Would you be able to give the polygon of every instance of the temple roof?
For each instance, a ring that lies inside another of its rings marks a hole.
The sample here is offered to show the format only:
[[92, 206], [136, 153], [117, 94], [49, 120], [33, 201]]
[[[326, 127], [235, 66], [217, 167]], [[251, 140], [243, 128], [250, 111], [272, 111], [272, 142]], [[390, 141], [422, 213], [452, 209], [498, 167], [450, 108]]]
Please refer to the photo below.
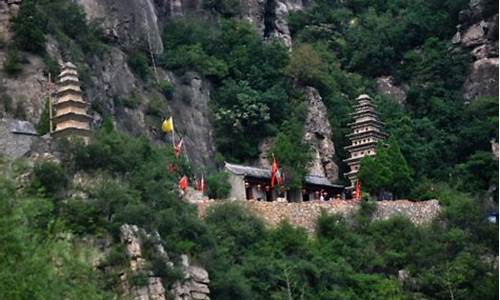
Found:
[[226, 162], [225, 163], [225, 168], [232, 173], [236, 175], [250, 176], [260, 178], [271, 178], [271, 170], [260, 168], [248, 166], [233, 164]]
[[29, 135], [38, 135], [38, 134], [32, 123], [28, 122], [29, 121], [15, 120], [10, 120], [7, 125], [11, 133]]
[[63, 65], [63, 68], [77, 69], [77, 68], [73, 63], [69, 62], [65, 62]]
[[[236, 175], [244, 176], [248, 176], [265, 179], [271, 179], [271, 170], [267, 169], [249, 166], [238, 165], [225, 162], [225, 169], [232, 173]], [[331, 187], [336, 187], [340, 188], [344, 187], [343, 185], [335, 184], [331, 182], [328, 178], [320, 176], [307, 175], [304, 179], [305, 184], [318, 185], [326, 186]]]

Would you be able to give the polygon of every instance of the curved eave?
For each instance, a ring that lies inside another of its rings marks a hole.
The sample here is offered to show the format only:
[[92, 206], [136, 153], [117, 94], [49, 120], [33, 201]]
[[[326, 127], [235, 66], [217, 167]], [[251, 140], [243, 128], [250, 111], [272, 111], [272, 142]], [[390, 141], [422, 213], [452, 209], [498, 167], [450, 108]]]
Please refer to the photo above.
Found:
[[78, 135], [88, 137], [92, 136], [91, 135], [91, 130], [73, 127], [69, 127], [67, 128], [53, 131], [51, 134], [54, 137], [63, 137], [71, 135]]
[[381, 138], [385, 138], [389, 135], [385, 133], [385, 132], [373, 130], [370, 130], [362, 132], [347, 134], [346, 136], [352, 140], [360, 138], [365, 137], [375, 136]]
[[355, 145], [350, 145], [343, 148], [346, 150], [353, 149], [357, 149], [361, 150], [375, 147], [378, 143], [378, 141], [371, 141], [366, 143]]
[[343, 162], [348, 163], [361, 161], [363, 158], [371, 156], [375, 156], [375, 152], [374, 154], [368, 154], [363, 156], [353, 157], [346, 159], [343, 160]]
[[369, 124], [376, 124], [380, 126], [386, 125], [385, 124], [385, 123], [381, 121], [377, 120], [369, 119], [370, 120], [366, 120], [358, 122], [353, 122], [346, 124], [349, 126], [353, 128], [360, 126], [361, 126]]
[[70, 94], [77, 95], [81, 97], [82, 92], [81, 90], [69, 89], [65, 89], [60, 91], [58, 90], [56, 93], [57, 96], [60, 97], [64, 96], [65, 95]]
[[361, 104], [357, 104], [353, 105], [353, 108], [356, 109], [365, 107], [369, 107], [376, 108], [376, 106], [372, 103], [365, 103]]
[[61, 108], [71, 106], [76, 106], [82, 108], [84, 108], [88, 106], [87, 102], [75, 100], [70, 99], [70, 100], [63, 101], [54, 103], [53, 106], [56, 108]]
[[69, 76], [67, 75], [66, 75], [60, 79], [59, 84], [60, 85], [65, 86], [63, 85], [71, 84], [80, 85], [80, 81], [77, 79], [67, 78], [63, 78]]
[[362, 116], [366, 116], [370, 115], [378, 118], [379, 117], [379, 113], [377, 111], [373, 110], [362, 110], [364, 111], [359, 111], [351, 112], [350, 114], [354, 120], [357, 117]]
[[84, 114], [78, 114], [73, 112], [69, 112], [58, 116], [52, 117], [53, 121], [60, 122], [70, 120], [76, 120], [86, 122], [92, 121], [93, 119], [90, 115]]

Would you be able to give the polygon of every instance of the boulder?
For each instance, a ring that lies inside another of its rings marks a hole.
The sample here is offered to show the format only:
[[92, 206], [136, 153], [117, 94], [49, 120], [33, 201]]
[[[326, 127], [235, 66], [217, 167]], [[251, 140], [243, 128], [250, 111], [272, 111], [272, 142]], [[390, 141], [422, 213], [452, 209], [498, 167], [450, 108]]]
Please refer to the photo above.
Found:
[[308, 109], [308, 114], [306, 119], [304, 139], [310, 144], [313, 152], [313, 158], [310, 169], [310, 175], [326, 177], [331, 181], [334, 182], [338, 180], [338, 167], [334, 161], [335, 153], [335, 148], [332, 139], [332, 133], [331, 126], [328, 119], [327, 110], [318, 91], [312, 87], [306, 87], [306, 96], [309, 102]]

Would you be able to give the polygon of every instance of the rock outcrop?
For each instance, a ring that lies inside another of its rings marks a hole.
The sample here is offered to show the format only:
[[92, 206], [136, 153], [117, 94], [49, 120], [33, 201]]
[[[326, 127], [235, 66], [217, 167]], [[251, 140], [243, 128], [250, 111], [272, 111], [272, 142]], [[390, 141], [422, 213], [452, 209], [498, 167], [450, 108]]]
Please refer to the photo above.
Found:
[[9, 30], [10, 22], [10, 18], [16, 14], [19, 8], [19, 6], [22, 0], [0, 0], [0, 43], [4, 42], [10, 39], [11, 35]]
[[292, 44], [292, 40], [288, 24], [288, 17], [290, 12], [304, 9], [304, 8], [309, 2], [305, 0], [241, 0], [240, 4], [242, 12], [242, 17], [254, 25], [258, 33], [263, 37], [267, 39], [273, 39], [275, 38], [281, 41], [286, 47], [291, 48]]
[[409, 88], [407, 85], [397, 86], [393, 81], [393, 76], [383, 76], [376, 79], [377, 92], [383, 95], [389, 96], [401, 104], [404, 104], [407, 96], [407, 92]]
[[[165, 289], [165, 282], [162, 282], [162, 278], [155, 276], [148, 266], [148, 263], [144, 256], [143, 244], [144, 245], [145, 238], [152, 242], [153, 250], [166, 264], [170, 268], [175, 266], [170, 260], [161, 242], [161, 239], [158, 233], [149, 234], [144, 230], [135, 225], [124, 224], [120, 228], [120, 238], [122, 242], [126, 247], [127, 255], [130, 261], [131, 276], [143, 275], [147, 278], [143, 285], [133, 285], [128, 282], [126, 273], [122, 275], [122, 288], [126, 296], [130, 297], [135, 300], [167, 300], [167, 293]], [[210, 281], [207, 271], [200, 267], [191, 264], [187, 255], [181, 255], [181, 268], [184, 274], [184, 280], [173, 282], [172, 287], [168, 294], [172, 295], [174, 300], [209, 300], [209, 289], [208, 285]]]
[[173, 98], [168, 103], [172, 114], [175, 118], [176, 134], [180, 137], [184, 138], [184, 148], [186, 152], [188, 160], [195, 165], [203, 166], [207, 168], [211, 168], [215, 166], [214, 158], [215, 152], [214, 130], [211, 121], [211, 111], [209, 106], [211, 87], [208, 81], [205, 80], [195, 73], [190, 72], [179, 78], [170, 72], [168, 79], [173, 85], [175, 90]]
[[334, 182], [338, 180], [338, 167], [334, 161], [335, 153], [335, 148], [332, 139], [332, 130], [328, 119], [326, 106], [324, 104], [321, 97], [316, 89], [311, 87], [306, 87], [306, 96], [309, 102], [308, 111], [305, 128], [305, 134], [304, 139], [311, 145], [313, 158], [309, 172], [310, 170], [310, 175], [327, 177], [330, 181]]
[[159, 21], [159, 16], [154, 0], [78, 0], [85, 10], [87, 17], [91, 20], [100, 20], [106, 35], [113, 40], [119, 41], [121, 45], [130, 46], [135, 46], [141, 43], [145, 43], [156, 53], [161, 53], [163, 50], [163, 45], [161, 37], [161, 27]]
[[458, 30], [453, 39], [453, 43], [469, 50], [473, 59], [473, 63], [464, 84], [463, 90], [464, 98], [469, 101], [482, 96], [498, 96], [498, 70], [499, 64], [498, 53], [498, 10], [492, 9], [493, 1], [481, 0], [471, 0], [467, 9], [461, 11], [459, 17], [460, 25], [456, 26]]

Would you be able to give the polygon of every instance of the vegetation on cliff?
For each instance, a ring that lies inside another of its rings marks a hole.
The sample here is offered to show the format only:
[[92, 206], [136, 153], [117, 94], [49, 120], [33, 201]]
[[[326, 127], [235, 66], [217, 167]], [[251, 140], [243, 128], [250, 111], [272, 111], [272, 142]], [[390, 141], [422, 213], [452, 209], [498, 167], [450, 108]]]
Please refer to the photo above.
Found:
[[[380, 148], [376, 159], [366, 159], [361, 168], [362, 187], [373, 194], [387, 190], [417, 199], [438, 198], [443, 208], [442, 215], [429, 226], [418, 227], [401, 218], [369, 223], [370, 203], [365, 201], [360, 212], [353, 219], [324, 215], [317, 221], [317, 234], [313, 238], [285, 223], [274, 229], [266, 228], [259, 219], [235, 205], [222, 205], [210, 211], [205, 222], [199, 220], [194, 207], [179, 200], [175, 192], [179, 175], [192, 175], [191, 166], [185, 161], [175, 159], [172, 149], [151, 144], [144, 137], [132, 137], [114, 130], [109, 118], [88, 144], [61, 144], [62, 164], [43, 162], [32, 167], [2, 162], [3, 176], [18, 178], [21, 182], [0, 178], [0, 298], [5, 299], [111, 299], [117, 288], [118, 275], [109, 269], [123, 267], [126, 262], [118, 246], [118, 227], [124, 223], [135, 224], [149, 231], [158, 231], [169, 254], [176, 260], [181, 253], [188, 253], [210, 272], [212, 299], [498, 299], [498, 266], [493, 263], [498, 254], [498, 225], [487, 222], [482, 209], [487, 189], [498, 186], [498, 162], [491, 154], [490, 138], [498, 138], [498, 97], [483, 97], [466, 104], [460, 92], [469, 59], [466, 53], [452, 47], [449, 42], [457, 24], [458, 12], [469, 1], [400, 1], [316, 1], [308, 10], [291, 13], [289, 20], [295, 44], [290, 52], [277, 41], [263, 41], [250, 24], [229, 18], [239, 14], [232, 1], [205, 1], [205, 7], [213, 13], [210, 17], [174, 19], [166, 25], [163, 35], [165, 52], [159, 59], [159, 66], [181, 74], [194, 70], [213, 83], [213, 108], [218, 155], [230, 161], [249, 161], [257, 158], [259, 142], [268, 137], [276, 137], [273, 150], [294, 179], [290, 185], [299, 186], [310, 157], [303, 140], [303, 125], [306, 111], [302, 91], [305, 86], [317, 87], [327, 108], [342, 173], [347, 168], [342, 163], [353, 99], [362, 92], [376, 95], [374, 81], [380, 75], [392, 75], [396, 82], [409, 85], [404, 104], [383, 96], [374, 97], [391, 139], [387, 148]], [[106, 50], [101, 32], [95, 24], [88, 24], [80, 7], [70, 1], [24, 0], [12, 26], [14, 35], [4, 67], [9, 74], [21, 71], [23, 50], [43, 56], [49, 70], [54, 73], [57, 67], [45, 48], [47, 37], [54, 37], [64, 50], [63, 54], [86, 70], [91, 56]], [[111, 239], [114, 248], [94, 270], [77, 243], [90, 236]], [[152, 73], [146, 46], [129, 51], [128, 64], [137, 76], [147, 81]], [[210, 195], [221, 196], [228, 193], [223, 174], [214, 174], [207, 179]], [[177, 270], [158, 267], [151, 255], [154, 273], [171, 285]], [[121, 100], [129, 109], [139, 107], [140, 98]], [[161, 82], [159, 88], [166, 98], [173, 93], [173, 87]], [[161, 118], [162, 111], [151, 105], [147, 112]], [[32, 178], [22, 180], [24, 172], [30, 172]], [[47, 132], [47, 126], [39, 126], [40, 132]]]

